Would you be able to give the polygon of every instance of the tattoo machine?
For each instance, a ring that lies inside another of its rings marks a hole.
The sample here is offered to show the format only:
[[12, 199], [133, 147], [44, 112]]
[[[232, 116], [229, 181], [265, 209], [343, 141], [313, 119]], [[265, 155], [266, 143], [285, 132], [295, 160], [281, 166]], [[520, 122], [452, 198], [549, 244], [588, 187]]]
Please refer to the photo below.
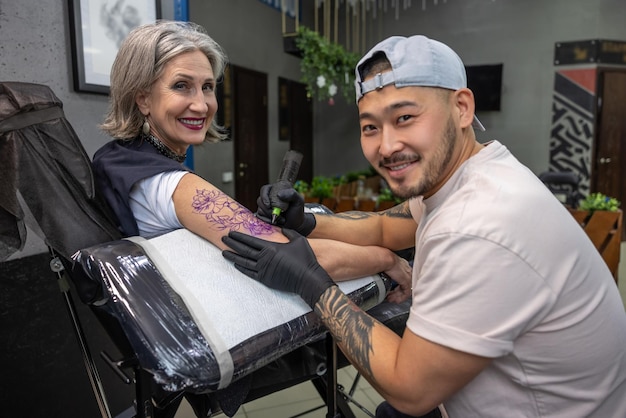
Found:
[[[284, 156], [281, 170], [279, 174], [277, 182], [282, 184], [284, 186], [293, 187], [294, 183], [295, 183], [303, 156], [300, 152], [292, 150], [288, 150]], [[277, 196], [278, 193], [286, 187], [272, 187], [270, 194], [270, 203], [273, 205], [271, 222], [274, 224], [276, 220], [283, 210], [274, 203], [280, 201]]]

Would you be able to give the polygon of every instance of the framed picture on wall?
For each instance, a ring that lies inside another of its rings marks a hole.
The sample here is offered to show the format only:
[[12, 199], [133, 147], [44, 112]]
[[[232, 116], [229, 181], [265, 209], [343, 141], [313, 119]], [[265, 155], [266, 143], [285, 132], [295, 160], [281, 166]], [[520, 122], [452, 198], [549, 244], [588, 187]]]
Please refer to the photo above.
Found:
[[110, 70], [121, 42], [133, 28], [143, 24], [153, 22], [160, 17], [160, 0], [69, 0], [70, 30], [72, 49], [73, 83], [75, 91], [105, 94], [109, 93], [110, 79]]

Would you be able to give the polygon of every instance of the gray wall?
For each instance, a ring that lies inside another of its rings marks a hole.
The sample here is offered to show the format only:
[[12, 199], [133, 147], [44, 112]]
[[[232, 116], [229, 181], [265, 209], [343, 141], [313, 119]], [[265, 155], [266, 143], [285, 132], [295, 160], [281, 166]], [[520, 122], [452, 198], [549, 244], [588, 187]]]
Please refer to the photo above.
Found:
[[[284, 153], [288, 150], [289, 143], [278, 141], [278, 77], [299, 80], [299, 59], [283, 52], [282, 39], [281, 13], [257, 0], [190, 0], [189, 5], [190, 19], [204, 26], [215, 40], [224, 48], [232, 64], [267, 74], [268, 86], [268, 98], [269, 178], [273, 178], [277, 175]], [[234, 156], [233, 141], [216, 144], [206, 144], [194, 150], [194, 161], [196, 170], [199, 174], [212, 181], [226, 193], [234, 195], [234, 183], [221, 183], [222, 173], [233, 172], [233, 160]]]
[[[479, 112], [478, 116], [488, 129], [476, 136], [482, 141], [496, 139], [505, 144], [519, 159], [537, 174], [548, 168], [549, 146], [552, 112], [552, 94], [555, 68], [553, 64], [555, 42], [595, 39], [626, 40], [626, 2], [621, 0], [448, 0], [439, 2], [427, 1], [427, 8], [422, 11], [421, 2], [413, 2], [413, 7], [396, 21], [394, 15], [385, 15], [382, 36], [422, 34], [441, 41], [455, 49], [467, 65], [503, 63], [503, 91], [501, 112]], [[316, 110], [316, 120], [330, 122], [315, 124], [316, 141], [324, 142], [333, 155], [352, 155], [360, 152], [356, 117], [348, 117], [354, 127], [337, 126], [336, 110], [322, 103]], [[318, 146], [316, 150], [316, 168], [319, 173], [331, 175], [341, 166], [335, 161], [326, 161]], [[336, 143], [327, 143], [324, 138], [335, 138]]]
[[[504, 62], [502, 111], [478, 114], [489, 130], [478, 137], [482, 140], [498, 139], [510, 148], [519, 159], [537, 173], [547, 169], [554, 69], [553, 62], [554, 42], [588, 39], [626, 40], [626, 6], [624, 0], [453, 0], [435, 2], [427, 0], [426, 10], [422, 10], [422, 2], [414, 1], [413, 6], [396, 21], [392, 13], [385, 14], [380, 25], [380, 35], [422, 33], [445, 42], [458, 51], [467, 65]], [[73, 92], [69, 25], [67, 1], [51, 0], [0, 0], [0, 80], [35, 82], [49, 85], [64, 103], [66, 115], [81, 139], [89, 155], [109, 139], [96, 128], [107, 108], [107, 96]], [[278, 141], [277, 80], [279, 76], [299, 80], [299, 60], [282, 52], [281, 14], [255, 0], [190, 0], [190, 19], [205, 26], [209, 32], [224, 48], [233, 64], [268, 73], [270, 177], [274, 175], [288, 144]], [[321, 102], [315, 102], [314, 175], [333, 175], [368, 167], [361, 153], [355, 105], [338, 98], [334, 106]], [[233, 142], [206, 145], [196, 151], [196, 170], [232, 195], [233, 183], [221, 183], [221, 173], [233, 170]], [[20, 256], [42, 251], [41, 243], [31, 239]], [[162, 0], [163, 17], [171, 18], [173, 7], [170, 0]]]

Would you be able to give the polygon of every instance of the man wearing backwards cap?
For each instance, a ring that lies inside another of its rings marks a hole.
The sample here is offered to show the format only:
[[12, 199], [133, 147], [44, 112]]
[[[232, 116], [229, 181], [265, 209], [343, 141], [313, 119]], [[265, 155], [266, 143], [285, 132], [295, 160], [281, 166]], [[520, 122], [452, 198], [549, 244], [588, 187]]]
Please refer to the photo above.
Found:
[[[355, 70], [362, 150], [397, 195], [408, 200], [388, 211], [372, 213], [352, 212], [334, 215], [304, 214], [302, 200], [294, 190], [280, 190], [279, 198], [290, 205], [280, 218], [291, 243], [277, 244], [232, 232], [224, 241], [234, 251], [224, 253], [240, 270], [271, 287], [300, 294], [324, 322], [347, 357], [392, 406], [406, 414], [422, 415], [442, 404], [450, 417], [626, 417], [626, 314], [610, 271], [580, 226], [537, 177], [496, 140], [483, 144], [476, 141], [474, 129], [483, 129], [474, 114], [474, 95], [466, 86], [465, 68], [459, 57], [446, 45], [422, 36], [387, 38], [362, 57]], [[415, 246], [410, 315], [401, 338], [351, 303], [320, 267], [301, 234], [399, 250]], [[271, 217], [269, 184], [260, 191], [258, 216]]]

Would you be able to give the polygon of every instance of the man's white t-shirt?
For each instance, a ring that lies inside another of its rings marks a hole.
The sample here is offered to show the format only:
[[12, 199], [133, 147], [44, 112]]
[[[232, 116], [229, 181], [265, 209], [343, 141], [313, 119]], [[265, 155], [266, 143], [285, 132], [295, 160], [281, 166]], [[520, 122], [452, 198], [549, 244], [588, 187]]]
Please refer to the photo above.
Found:
[[413, 199], [410, 203], [412, 214], [418, 223], [413, 278], [413, 301], [407, 326], [413, 333], [433, 342], [465, 352], [494, 359], [490, 365], [465, 387], [444, 403], [450, 417], [568, 417], [626, 417], [626, 314], [614, 281], [605, 263], [582, 229], [568, 212], [531, 171], [518, 162], [502, 144], [493, 141], [465, 163], [438, 192], [427, 200]]

